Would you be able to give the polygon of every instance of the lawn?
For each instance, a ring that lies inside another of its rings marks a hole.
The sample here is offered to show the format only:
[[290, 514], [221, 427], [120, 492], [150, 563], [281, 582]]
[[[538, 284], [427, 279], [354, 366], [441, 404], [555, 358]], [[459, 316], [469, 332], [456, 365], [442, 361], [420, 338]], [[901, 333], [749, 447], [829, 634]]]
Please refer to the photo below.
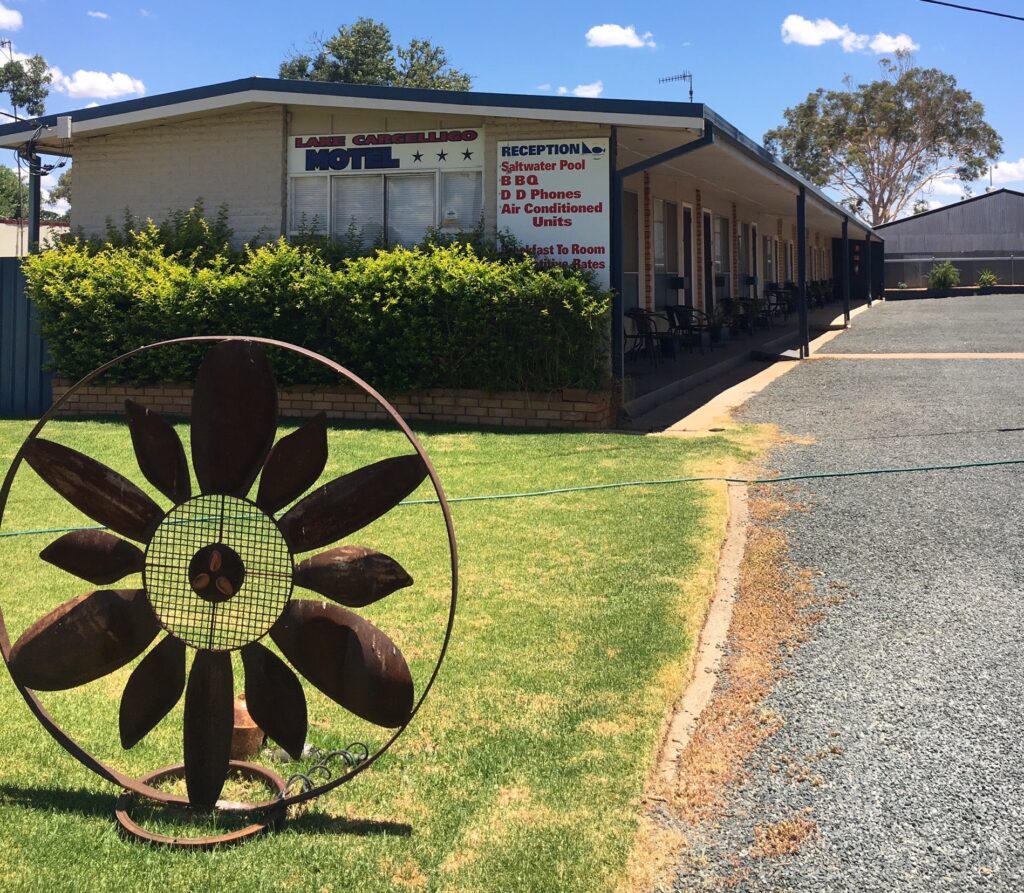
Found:
[[[461, 594], [453, 644], [436, 686], [408, 732], [373, 769], [306, 808], [280, 832], [235, 849], [189, 854], [128, 844], [117, 835], [111, 814], [117, 792], [64, 753], [40, 728], [4, 673], [0, 685], [0, 878], [7, 890], [118, 891], [187, 889], [302, 890], [611, 891], [622, 885], [637, 827], [641, 796], [667, 708], [679, 691], [712, 582], [725, 519], [724, 492], [718, 484], [639, 487], [452, 505], [461, 556]], [[723, 471], [750, 457], [751, 442], [741, 430], [702, 439], [678, 440], [615, 434], [424, 433], [422, 438], [451, 496], [492, 494]], [[392, 636], [408, 657], [418, 686], [428, 673], [442, 637], [449, 580], [443, 527], [436, 505], [400, 506], [353, 538], [397, 557], [417, 583], [360, 612]], [[117, 705], [129, 668], [78, 689], [44, 696], [43, 701], [76, 739], [106, 761], [135, 774], [181, 760], [181, 705], [128, 753], [117, 742]], [[0, 538], [4, 575], [0, 597], [13, 638], [58, 603], [90, 587], [38, 560], [38, 553], [56, 534]], [[88, 453], [142, 484], [126, 428], [117, 422], [53, 422], [45, 435]], [[88, 523], [23, 466], [11, 496], [2, 532]], [[331, 460], [325, 479], [409, 448], [393, 432], [338, 427], [330, 431]], [[324, 698], [310, 694], [311, 742], [325, 748], [357, 741], [379, 745], [383, 731], [352, 718]], [[4, 470], [31, 424], [0, 421], [0, 470]], [[426, 485], [411, 498], [429, 497]]]

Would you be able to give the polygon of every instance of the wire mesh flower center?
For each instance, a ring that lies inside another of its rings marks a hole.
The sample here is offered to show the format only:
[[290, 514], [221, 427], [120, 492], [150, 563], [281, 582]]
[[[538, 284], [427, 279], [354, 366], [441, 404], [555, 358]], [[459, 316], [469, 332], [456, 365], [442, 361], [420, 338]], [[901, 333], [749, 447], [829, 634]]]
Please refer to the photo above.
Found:
[[281, 615], [292, 594], [293, 559], [274, 519], [248, 500], [228, 496], [204, 495], [189, 500], [173, 508], [159, 525], [147, 548], [143, 579], [150, 603], [165, 630], [193, 647], [219, 651], [236, 649], [265, 635]]

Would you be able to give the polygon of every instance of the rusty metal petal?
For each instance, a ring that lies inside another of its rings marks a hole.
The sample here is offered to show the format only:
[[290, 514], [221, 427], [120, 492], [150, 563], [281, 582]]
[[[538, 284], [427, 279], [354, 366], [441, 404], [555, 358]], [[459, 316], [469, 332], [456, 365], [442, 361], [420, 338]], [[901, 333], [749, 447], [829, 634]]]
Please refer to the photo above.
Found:
[[191, 494], [191, 483], [184, 449], [174, 428], [159, 414], [129, 399], [125, 405], [133, 446], [140, 469], [151, 484], [176, 504], [186, 501]]
[[385, 459], [328, 482], [297, 503], [279, 520], [279, 526], [293, 552], [304, 552], [333, 543], [369, 524], [387, 512], [417, 488], [427, 475], [426, 466], [417, 454]]
[[315, 483], [323, 471], [328, 457], [326, 415], [322, 412], [311, 418], [297, 430], [279, 440], [271, 451], [263, 468], [256, 502], [267, 514], [273, 514], [300, 496]]
[[160, 507], [133, 483], [106, 466], [75, 450], [42, 438], [35, 438], [24, 446], [24, 458], [43, 480], [78, 509], [99, 523], [122, 535], [145, 543], [165, 515]]
[[200, 650], [196, 655], [190, 671], [185, 699], [184, 724], [184, 756], [186, 787], [190, 803], [204, 807], [213, 807], [220, 796], [228, 772], [233, 725], [233, 683], [231, 653]]
[[191, 445], [193, 465], [200, 490], [205, 494], [221, 494], [245, 498], [259, 473], [273, 444], [277, 421], [277, 394], [270, 364], [265, 354], [256, 345], [240, 341], [226, 341], [209, 349], [198, 370], [192, 402]]
[[381, 599], [395, 591], [413, 585], [413, 579], [397, 561], [387, 555], [359, 545], [346, 545], [319, 554], [299, 563], [294, 572], [294, 584], [318, 593], [349, 607], [363, 607]]
[[12, 674], [19, 683], [29, 688], [46, 691], [69, 689], [105, 676], [129, 662], [142, 653], [159, 632], [160, 626], [143, 590], [101, 590], [81, 595], [61, 605], [31, 626], [12, 647], [9, 663]]
[[284, 662], [272, 652], [257, 641], [242, 647], [241, 653], [245, 674], [245, 698], [250, 715], [257, 725], [295, 759], [300, 759], [305, 742], [307, 730], [307, 706], [301, 683]]
[[55, 566], [91, 583], [103, 586], [114, 583], [128, 575], [142, 571], [145, 560], [144, 553], [132, 544], [113, 535], [100, 530], [80, 530], [65, 534], [44, 548], [40, 553], [40, 558]]
[[171, 636], [167, 636], [150, 651], [133, 671], [127, 683], [121, 698], [119, 716], [120, 739], [123, 747], [129, 749], [139, 742], [163, 719], [178, 702], [184, 690], [186, 678], [185, 669], [186, 656], [184, 643]]
[[396, 645], [380, 630], [359, 616], [336, 605], [308, 600], [293, 600], [271, 631], [271, 637], [295, 668], [323, 693], [359, 717], [384, 727], [399, 727], [409, 720], [413, 704], [413, 683], [407, 663]]

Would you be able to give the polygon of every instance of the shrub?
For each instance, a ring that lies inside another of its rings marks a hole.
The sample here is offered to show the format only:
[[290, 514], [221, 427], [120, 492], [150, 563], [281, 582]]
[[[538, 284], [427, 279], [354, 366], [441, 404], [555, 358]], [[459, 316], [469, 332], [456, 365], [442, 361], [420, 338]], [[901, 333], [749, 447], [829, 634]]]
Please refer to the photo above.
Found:
[[929, 287], [933, 289], [946, 289], [958, 286], [960, 283], [960, 271], [949, 261], [944, 261], [934, 265], [928, 273], [928, 277]]
[[[297, 343], [337, 360], [380, 389], [393, 392], [434, 387], [539, 390], [572, 387], [600, 388], [606, 384], [609, 294], [596, 289], [586, 275], [557, 268], [539, 269], [529, 256], [503, 262], [480, 257], [471, 245], [457, 243], [425, 248], [380, 250], [374, 256], [339, 260], [336, 269], [314, 244], [290, 245], [284, 240], [243, 250], [236, 259], [226, 252], [168, 251], [153, 225], [100, 249], [79, 240], [24, 260], [29, 295], [36, 304], [55, 370], [73, 380], [131, 347], [164, 339], [195, 334], [252, 334]], [[116, 381], [141, 384], [190, 380], [201, 347], [149, 352], [116, 368]], [[282, 353], [273, 357], [279, 384], [312, 384], [336, 379], [295, 355]]]
[[165, 219], [158, 224], [151, 219], [142, 221], [126, 208], [119, 226], [111, 218], [107, 218], [104, 239], [86, 237], [81, 229], [59, 238], [58, 245], [78, 244], [94, 254], [106, 249], [132, 247], [142, 237], [148, 245], [158, 248], [168, 256], [178, 255], [183, 262], [194, 266], [211, 264], [217, 256], [239, 261], [242, 253], [230, 247], [234, 231], [228, 224], [228, 209], [226, 204], [221, 205], [213, 218], [206, 218], [203, 199], [199, 198], [190, 209], [171, 211]]
[[998, 277], [992, 270], [984, 269], [979, 273], [977, 283], [979, 287], [992, 287], [998, 285]]
[[901, 281], [897, 283], [896, 288], [899, 289], [906, 289], [909, 287], [907, 283], [903, 281]]

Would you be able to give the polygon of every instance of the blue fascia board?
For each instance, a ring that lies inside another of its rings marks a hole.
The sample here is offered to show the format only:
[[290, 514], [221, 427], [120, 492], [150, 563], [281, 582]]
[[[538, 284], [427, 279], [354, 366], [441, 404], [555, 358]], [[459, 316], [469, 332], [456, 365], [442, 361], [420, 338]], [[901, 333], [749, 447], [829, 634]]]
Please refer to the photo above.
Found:
[[[200, 87], [187, 89], [62, 113], [77, 121], [88, 121], [204, 99], [252, 91], [265, 91], [285, 94], [334, 98], [359, 98], [386, 101], [425, 102], [466, 107], [467, 111], [480, 107], [539, 110], [702, 118], [705, 111], [704, 104], [645, 100], [624, 100], [422, 89], [329, 83], [256, 77], [251, 77]], [[36, 126], [52, 126], [56, 124], [57, 113], [0, 126], [0, 138]]]

